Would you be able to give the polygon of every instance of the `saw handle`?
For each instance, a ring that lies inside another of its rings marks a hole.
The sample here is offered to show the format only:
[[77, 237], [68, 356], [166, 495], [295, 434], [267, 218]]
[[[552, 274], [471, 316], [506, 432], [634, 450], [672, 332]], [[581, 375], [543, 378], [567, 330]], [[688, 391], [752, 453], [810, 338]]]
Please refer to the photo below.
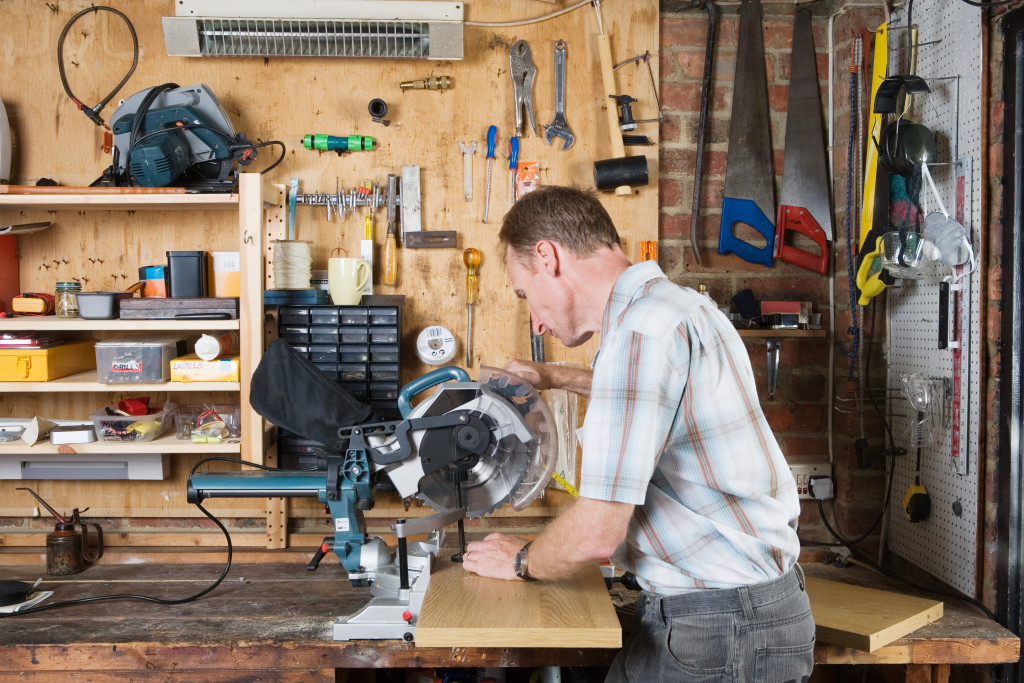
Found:
[[462, 368], [455, 366], [446, 366], [432, 371], [413, 380], [404, 386], [399, 393], [397, 402], [400, 413], [403, 418], [407, 418], [412, 409], [411, 398], [425, 390], [449, 380], [464, 382], [470, 381], [470, 377]]
[[856, 275], [856, 284], [861, 293], [857, 303], [861, 306], [867, 306], [870, 300], [883, 292], [887, 284], [881, 279], [882, 271], [879, 259], [882, 249], [882, 237], [877, 237], [874, 250], [864, 255]]
[[[826, 234], [807, 209], [797, 206], [779, 205], [775, 239], [776, 257], [788, 263], [825, 275], [828, 268], [828, 251]], [[792, 230], [803, 234], [812, 239], [818, 246], [818, 255], [784, 243], [786, 230]]]
[[[759, 263], [771, 268], [774, 249], [775, 229], [768, 217], [764, 214], [752, 199], [723, 198], [718, 254], [734, 253], [750, 263]], [[733, 226], [737, 223], [742, 223], [750, 226], [766, 239], [766, 245], [761, 249], [733, 235]]]

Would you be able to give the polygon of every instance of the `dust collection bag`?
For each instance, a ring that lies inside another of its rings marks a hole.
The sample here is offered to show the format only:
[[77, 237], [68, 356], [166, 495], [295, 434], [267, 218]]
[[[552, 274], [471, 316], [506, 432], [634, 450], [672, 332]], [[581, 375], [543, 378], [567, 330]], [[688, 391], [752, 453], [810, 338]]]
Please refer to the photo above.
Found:
[[347, 444], [338, 438], [338, 428], [379, 422], [380, 418], [372, 408], [360, 402], [348, 392], [326, 377], [309, 361], [280, 338], [269, 345], [251, 379], [250, 404], [255, 411], [272, 423], [294, 433], [319, 442], [336, 450], [343, 450]]

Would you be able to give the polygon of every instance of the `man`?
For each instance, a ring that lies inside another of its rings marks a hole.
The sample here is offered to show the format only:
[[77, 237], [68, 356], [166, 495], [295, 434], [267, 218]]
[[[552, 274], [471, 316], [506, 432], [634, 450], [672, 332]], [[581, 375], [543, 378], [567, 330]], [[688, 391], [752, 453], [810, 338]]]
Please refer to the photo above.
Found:
[[654, 261], [631, 265], [621, 249], [618, 233], [597, 197], [574, 188], [546, 187], [522, 197], [505, 217], [500, 234], [508, 274], [518, 297], [528, 300], [535, 334], [549, 333], [571, 348], [599, 333], [601, 343], [591, 371], [513, 360], [505, 367], [540, 389], [564, 388], [589, 396], [589, 407], [579, 435], [583, 450], [580, 496], [533, 541], [496, 533], [468, 545], [463, 567], [480, 575], [511, 580], [547, 580], [568, 577], [607, 558], [636, 576], [644, 591], [638, 601], [633, 631], [609, 672], [608, 681], [729, 680], [778, 682], [807, 680], [812, 668], [814, 627], [802, 578], [794, 568], [800, 548], [795, 529], [800, 510], [795, 483], [760, 408], [746, 349], [732, 326], [708, 298], [670, 282]]

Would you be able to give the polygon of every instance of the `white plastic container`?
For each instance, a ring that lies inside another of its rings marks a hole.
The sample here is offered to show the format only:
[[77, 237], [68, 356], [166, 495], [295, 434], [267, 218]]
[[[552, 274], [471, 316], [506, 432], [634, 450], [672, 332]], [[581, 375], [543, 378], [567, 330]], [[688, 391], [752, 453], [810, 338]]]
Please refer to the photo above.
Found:
[[108, 415], [105, 408], [90, 414], [99, 441], [118, 443], [135, 443], [152, 441], [165, 433], [173, 424], [177, 408], [175, 403], [166, 403], [160, 412], [142, 416], [132, 416]]
[[170, 377], [170, 361], [187, 352], [187, 345], [184, 339], [176, 336], [120, 337], [98, 342], [95, 346], [98, 382], [109, 384], [159, 383], [167, 381]]

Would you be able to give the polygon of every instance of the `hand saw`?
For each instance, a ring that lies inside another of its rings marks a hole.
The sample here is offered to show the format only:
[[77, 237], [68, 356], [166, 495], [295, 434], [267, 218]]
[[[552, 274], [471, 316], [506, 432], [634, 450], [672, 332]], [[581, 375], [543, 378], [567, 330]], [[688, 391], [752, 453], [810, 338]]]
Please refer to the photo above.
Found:
[[[811, 24], [811, 14], [807, 9], [795, 12], [783, 175], [776, 226], [775, 257], [823, 275], [828, 271], [829, 259], [828, 242], [834, 239], [819, 89]], [[786, 231], [794, 231], [804, 234], [817, 244], [817, 255], [786, 243]]]
[[[775, 229], [772, 220], [776, 213], [774, 191], [766, 76], [760, 0], [742, 0], [733, 105], [729, 136], [729, 149], [721, 217], [718, 254], [734, 253], [747, 261], [771, 267], [774, 250]], [[765, 238], [765, 246], [759, 247], [736, 236], [734, 229], [738, 223], [747, 226]]]

